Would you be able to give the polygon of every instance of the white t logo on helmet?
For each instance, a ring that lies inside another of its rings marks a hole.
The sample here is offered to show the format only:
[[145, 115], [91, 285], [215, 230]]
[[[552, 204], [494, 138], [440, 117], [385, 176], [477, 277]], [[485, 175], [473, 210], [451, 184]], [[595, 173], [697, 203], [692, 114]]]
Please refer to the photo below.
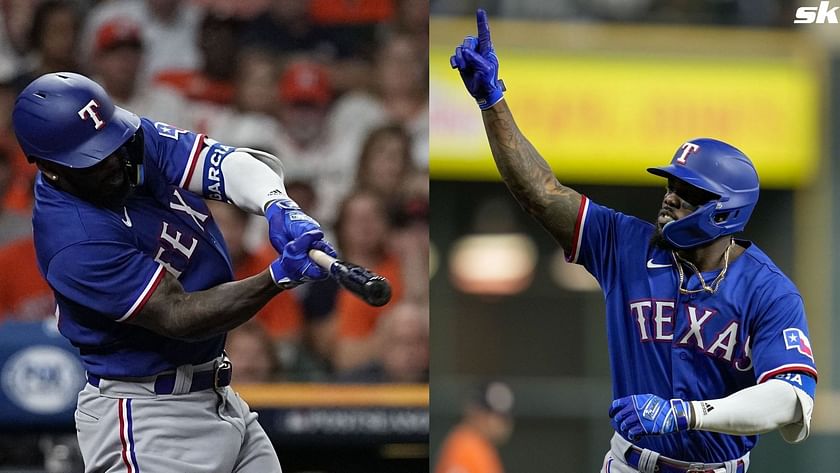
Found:
[[681, 149], [682, 147], [683, 151], [681, 155], [676, 162], [685, 165], [686, 163], [686, 159], [690, 153], [696, 152], [700, 148], [699, 145], [689, 142], [682, 144]]
[[86, 120], [88, 118], [92, 118], [94, 122], [95, 128], [98, 130], [105, 126], [105, 122], [100, 118], [96, 111], [97, 108], [99, 108], [99, 104], [92, 98], [87, 104], [87, 105], [78, 111], [78, 115], [82, 120]]

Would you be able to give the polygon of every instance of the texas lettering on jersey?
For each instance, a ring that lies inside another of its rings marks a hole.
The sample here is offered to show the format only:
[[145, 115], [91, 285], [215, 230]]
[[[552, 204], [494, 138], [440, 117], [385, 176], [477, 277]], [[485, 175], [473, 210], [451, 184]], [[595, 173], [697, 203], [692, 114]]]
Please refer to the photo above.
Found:
[[[191, 231], [178, 229], [177, 225], [165, 220], [161, 220], [159, 246], [154, 258], [155, 261], [161, 264], [172, 274], [177, 278], [183, 273], [198, 244], [198, 240]], [[170, 208], [178, 212], [182, 212], [194, 221], [196, 225], [203, 230], [202, 224], [209, 216], [192, 208], [184, 200], [180, 192], [176, 187], [173, 191], [174, 200], [169, 203]]]
[[659, 300], [632, 301], [629, 305], [629, 312], [636, 322], [640, 342], [661, 342], [683, 346], [690, 346], [707, 355], [735, 363], [736, 370], [746, 371], [743, 367], [745, 360], [750, 367], [748, 343], [739, 350], [744, 354], [741, 358], [732, 360], [739, 346], [738, 340], [740, 324], [737, 320], [726, 316], [715, 309], [695, 306], [690, 304], [684, 304], [682, 309], [688, 323], [681, 331], [675, 334], [675, 301]]

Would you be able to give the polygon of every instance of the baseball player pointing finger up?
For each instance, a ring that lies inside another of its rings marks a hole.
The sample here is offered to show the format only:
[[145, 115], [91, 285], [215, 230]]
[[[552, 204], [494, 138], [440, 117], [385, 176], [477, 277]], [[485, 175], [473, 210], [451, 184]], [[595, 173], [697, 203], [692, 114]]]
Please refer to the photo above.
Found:
[[[246, 322], [278, 292], [327, 275], [307, 257], [313, 247], [335, 255], [316, 222], [302, 212], [285, 193], [282, 164], [276, 157], [259, 151], [223, 145], [203, 135], [138, 116], [113, 104], [103, 88], [85, 76], [71, 73], [53, 73], [36, 79], [19, 94], [13, 110], [14, 131], [27, 158], [38, 166], [33, 217], [34, 236], [39, 268], [55, 292], [59, 329], [79, 350], [89, 381], [77, 399], [76, 426], [86, 472], [170, 473], [175, 472], [281, 472], [272, 444], [245, 403], [230, 388], [232, 368], [222, 351], [226, 332]], [[217, 199], [268, 218], [270, 239], [280, 256], [261, 273], [235, 283], [225, 242], [203, 199]]]
[[749, 158], [735, 147], [711, 138], [692, 139], [678, 147], [669, 165], [647, 169], [668, 181], [656, 220], [651, 223], [602, 207], [559, 182], [545, 161], [518, 128], [502, 94], [506, 89], [498, 77], [499, 61], [495, 53], [485, 12], [477, 11], [478, 37], [468, 36], [449, 61], [458, 70], [467, 89], [479, 104], [492, 153], [503, 180], [520, 204], [546, 228], [563, 247], [569, 262], [580, 264], [593, 274], [604, 291], [614, 399], [608, 412], [615, 431], [601, 471], [653, 473], [713, 472], [744, 473], [749, 468], [749, 453], [761, 433], [777, 429], [788, 442], [800, 442], [808, 436], [817, 376], [802, 299], [796, 287], [754, 243], [733, 236], [744, 229], [759, 198], [759, 178]]

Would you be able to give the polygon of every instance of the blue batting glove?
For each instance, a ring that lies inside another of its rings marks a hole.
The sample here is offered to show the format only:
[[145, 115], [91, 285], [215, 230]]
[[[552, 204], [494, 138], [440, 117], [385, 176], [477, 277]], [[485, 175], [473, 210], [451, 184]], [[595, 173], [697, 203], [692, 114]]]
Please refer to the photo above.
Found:
[[455, 54], [449, 58], [451, 67], [459, 70], [462, 79], [468, 91], [476, 100], [481, 110], [486, 110], [500, 101], [503, 97], [503, 93], [506, 89], [503, 82], [498, 79], [498, 59], [492, 44], [486, 12], [482, 8], [476, 11], [478, 37], [467, 36], [462, 45], [455, 48]]
[[634, 441], [646, 435], [659, 435], [688, 430], [690, 426], [690, 420], [691, 412], [689, 403], [680, 399], [673, 399], [667, 401], [653, 394], [641, 394], [623, 397], [613, 401], [609, 413], [615, 430], [630, 441]]
[[285, 246], [281, 257], [272, 262], [269, 268], [275, 284], [284, 289], [290, 289], [306, 282], [328, 278], [328, 273], [322, 269], [308, 257], [308, 251], [313, 248], [324, 251], [323, 233], [319, 230], [312, 230], [291, 241]]
[[[269, 224], [269, 240], [277, 252], [282, 255], [287, 244], [291, 241], [298, 238], [305, 233], [313, 231], [321, 231], [320, 225], [311, 217], [303, 212], [295, 202], [288, 198], [281, 198], [268, 205], [265, 211], [265, 216]], [[336, 253], [330, 244], [322, 240], [317, 248], [335, 257]]]

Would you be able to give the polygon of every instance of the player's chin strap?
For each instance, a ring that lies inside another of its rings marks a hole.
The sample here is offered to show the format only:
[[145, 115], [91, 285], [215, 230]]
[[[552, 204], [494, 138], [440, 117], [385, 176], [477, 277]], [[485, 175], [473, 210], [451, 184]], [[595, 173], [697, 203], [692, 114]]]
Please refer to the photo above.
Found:
[[143, 184], [145, 175], [143, 162], [144, 156], [144, 139], [143, 130], [141, 126], [135, 133], [118, 151], [122, 151], [125, 164], [126, 171], [131, 187], [137, 187]]

